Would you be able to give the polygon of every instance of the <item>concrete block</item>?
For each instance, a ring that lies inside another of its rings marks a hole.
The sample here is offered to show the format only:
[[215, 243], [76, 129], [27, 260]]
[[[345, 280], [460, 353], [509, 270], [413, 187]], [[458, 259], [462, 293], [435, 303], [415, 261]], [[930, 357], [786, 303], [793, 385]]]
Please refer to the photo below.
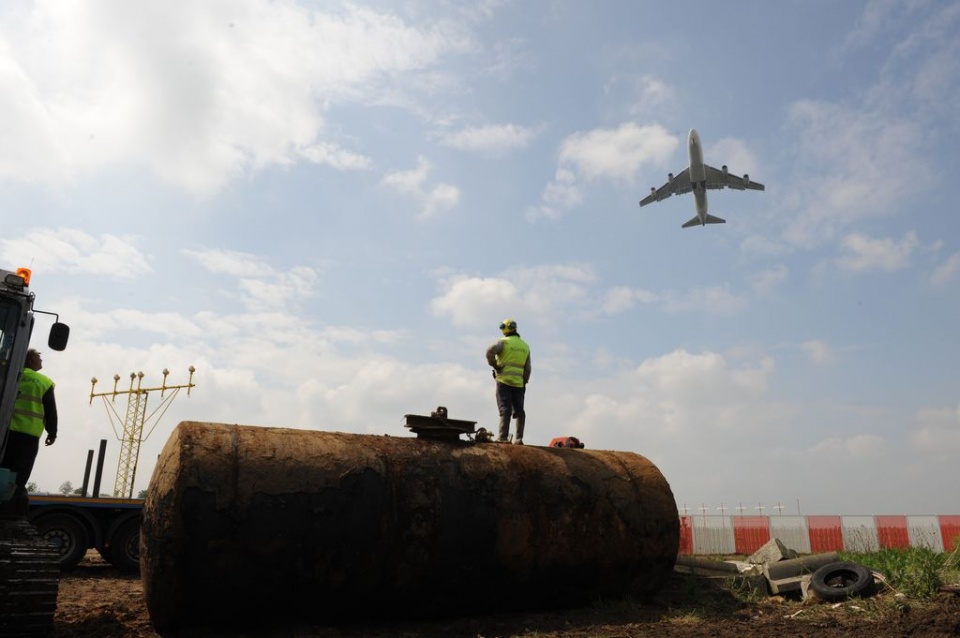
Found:
[[768, 580], [770, 592], [773, 594], [781, 594], [789, 592], [801, 591], [802, 585], [802, 576], [795, 576], [793, 577], [788, 577], [776, 580]]
[[773, 563], [790, 558], [789, 551], [783, 543], [777, 538], [772, 538], [755, 552], [747, 558], [747, 563], [762, 564]]

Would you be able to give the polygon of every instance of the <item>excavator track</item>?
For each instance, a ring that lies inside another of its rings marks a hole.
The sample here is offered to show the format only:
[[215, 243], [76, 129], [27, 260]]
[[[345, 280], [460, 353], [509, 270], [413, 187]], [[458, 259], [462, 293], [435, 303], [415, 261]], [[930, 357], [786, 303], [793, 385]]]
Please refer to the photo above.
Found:
[[60, 574], [57, 550], [42, 538], [26, 520], [0, 520], [0, 637], [32, 638], [49, 636], [52, 632], [54, 615], [56, 608]]

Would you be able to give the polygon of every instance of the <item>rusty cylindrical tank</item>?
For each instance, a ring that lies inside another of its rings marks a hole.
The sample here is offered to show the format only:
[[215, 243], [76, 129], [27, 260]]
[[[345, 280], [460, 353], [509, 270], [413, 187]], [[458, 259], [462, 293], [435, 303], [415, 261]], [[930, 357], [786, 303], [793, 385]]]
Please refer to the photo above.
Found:
[[507, 445], [190, 422], [177, 426], [158, 459], [145, 500], [141, 537], [141, 573], [150, 617], [158, 629], [192, 626], [250, 626], [260, 619], [290, 623], [365, 619], [377, 615], [428, 615], [538, 607], [585, 602], [593, 597], [655, 592], [673, 569], [679, 542], [678, 514], [670, 487], [658, 469], [647, 459], [635, 453]]

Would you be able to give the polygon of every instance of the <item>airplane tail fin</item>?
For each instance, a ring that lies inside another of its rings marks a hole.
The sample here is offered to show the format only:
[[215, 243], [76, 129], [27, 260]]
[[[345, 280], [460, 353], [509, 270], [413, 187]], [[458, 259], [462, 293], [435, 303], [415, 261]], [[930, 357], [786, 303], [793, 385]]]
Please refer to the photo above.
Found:
[[699, 215], [694, 217], [683, 224], [682, 223], [682, 228], [688, 228], [693, 226], [711, 224], [718, 224], [725, 223], [727, 220], [708, 214], [707, 214], [704, 221], [701, 221]]

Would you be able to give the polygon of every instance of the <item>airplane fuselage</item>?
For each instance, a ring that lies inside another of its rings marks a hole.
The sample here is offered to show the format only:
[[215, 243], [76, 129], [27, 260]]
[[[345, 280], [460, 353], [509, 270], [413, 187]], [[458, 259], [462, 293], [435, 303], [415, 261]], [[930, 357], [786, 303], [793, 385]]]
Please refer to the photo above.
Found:
[[692, 190], [694, 197], [696, 211], [703, 224], [706, 218], [708, 208], [706, 182], [706, 172], [704, 167], [703, 152], [698, 133], [695, 129], [691, 129], [688, 136], [688, 150], [689, 170]]
[[698, 132], [691, 128], [688, 135], [688, 166], [675, 175], [669, 172], [667, 182], [658, 188], [652, 187], [649, 194], [640, 201], [640, 207], [661, 201], [673, 195], [681, 195], [693, 192], [696, 215], [681, 225], [682, 228], [726, 223], [724, 219], [708, 213], [707, 190], [729, 188], [737, 190], [764, 190], [764, 185], [750, 180], [747, 174], [740, 176], [729, 173], [726, 164], [719, 169], [704, 163], [704, 153]]

